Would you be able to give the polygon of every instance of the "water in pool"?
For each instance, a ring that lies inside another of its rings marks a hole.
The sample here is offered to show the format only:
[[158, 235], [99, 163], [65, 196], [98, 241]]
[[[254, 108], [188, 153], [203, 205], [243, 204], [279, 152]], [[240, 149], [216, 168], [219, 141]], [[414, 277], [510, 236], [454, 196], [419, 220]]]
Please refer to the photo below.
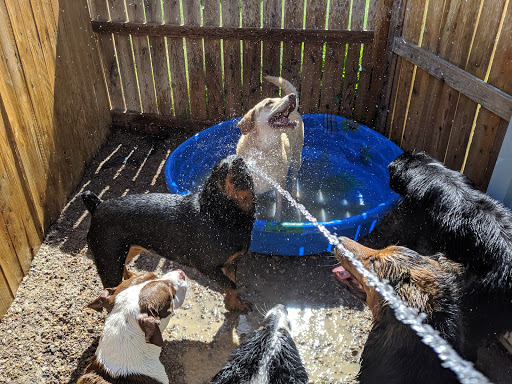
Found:
[[[311, 214], [316, 217], [319, 221], [328, 221], [346, 218], [363, 213], [368, 208], [362, 192], [355, 189], [363, 184], [352, 175], [342, 172], [337, 175], [328, 177], [322, 179], [319, 175], [314, 175], [301, 171], [298, 180], [298, 201], [308, 208]], [[275, 210], [275, 191], [271, 191], [257, 196], [256, 219], [266, 221], [272, 221]], [[283, 203], [282, 221], [291, 222], [305, 222], [304, 217], [294, 208], [289, 206], [286, 200]]]
[[[321, 176], [328, 174], [321, 161], [312, 162], [304, 161], [298, 176], [298, 201], [302, 204], [321, 222], [343, 219], [363, 213], [372, 205], [365, 192], [365, 181], [343, 170], [325, 177]], [[275, 191], [271, 190], [257, 196], [256, 213], [256, 220], [272, 221], [275, 213]], [[295, 208], [291, 207], [287, 201], [283, 198], [283, 209], [281, 222], [303, 222], [307, 221]], [[206, 173], [197, 179], [197, 185], [202, 185], [210, 173]], [[289, 179], [287, 190], [291, 190]]]

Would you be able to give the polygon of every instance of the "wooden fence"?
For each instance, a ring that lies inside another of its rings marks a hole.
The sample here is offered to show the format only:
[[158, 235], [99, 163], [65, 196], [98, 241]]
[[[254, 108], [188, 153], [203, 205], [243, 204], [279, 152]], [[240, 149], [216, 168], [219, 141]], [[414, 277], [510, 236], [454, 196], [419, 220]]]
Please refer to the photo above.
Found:
[[388, 52], [389, 82], [385, 90], [389, 101], [383, 103], [378, 126], [379, 130], [407, 150], [424, 150], [446, 164], [450, 168], [463, 172], [482, 190], [486, 191], [512, 112], [512, 4], [510, 0], [396, 0], [390, 37], [394, 39], [393, 51]]
[[301, 113], [329, 113], [340, 114], [371, 125], [376, 113], [376, 105], [380, 93], [388, 31], [392, 0], [314, 0], [302, 1], [268, 0], [263, 1], [215, 0], [168, 1], [164, 0], [135, 0], [128, 2], [120, 0], [89, 0], [93, 29], [97, 32], [114, 121], [119, 125], [138, 126], [159, 125], [167, 127], [167, 133], [178, 127], [196, 131], [214, 122], [241, 115], [264, 97], [279, 94], [274, 86], [262, 80], [263, 74], [281, 75], [295, 84], [300, 91]]
[[111, 122], [107, 98], [85, 0], [34, 1], [0, 0], [0, 317], [5, 313], [13, 298], [20, 282], [29, 270], [32, 259], [39, 247], [49, 224], [57, 218], [69, 195], [80, 181], [85, 164], [104, 140]]

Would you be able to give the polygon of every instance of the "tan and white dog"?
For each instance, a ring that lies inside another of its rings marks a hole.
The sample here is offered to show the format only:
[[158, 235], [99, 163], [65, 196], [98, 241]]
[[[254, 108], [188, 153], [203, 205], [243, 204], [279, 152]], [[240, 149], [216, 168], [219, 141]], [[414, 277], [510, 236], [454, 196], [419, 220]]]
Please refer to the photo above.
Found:
[[174, 270], [159, 278], [154, 273], [147, 273], [140, 275], [132, 275], [115, 288], [106, 288], [99, 297], [89, 304], [90, 308], [100, 311], [104, 308], [109, 312], [95, 355], [76, 384], [100, 384], [124, 382], [149, 383], [169, 383], [165, 369], [159, 358], [163, 344], [162, 333], [168, 324], [171, 316], [184, 302], [187, 286], [185, 274], [180, 270]]
[[[291, 186], [290, 191], [293, 197], [297, 199], [297, 176], [301, 165], [304, 140], [304, 128], [302, 119], [298, 111], [299, 100], [296, 88], [288, 81], [280, 77], [265, 76], [265, 79], [280, 87], [285, 96], [281, 98], [267, 98], [261, 101], [243, 116], [238, 125], [242, 134], [237, 145], [236, 153], [244, 159], [248, 164], [257, 168], [267, 175], [284, 189], [286, 189], [287, 177], [290, 170]], [[256, 194], [260, 194], [273, 189], [272, 185], [253, 171], [252, 175]], [[276, 192], [276, 205], [274, 217], [274, 221], [280, 221], [282, 212], [282, 195]]]

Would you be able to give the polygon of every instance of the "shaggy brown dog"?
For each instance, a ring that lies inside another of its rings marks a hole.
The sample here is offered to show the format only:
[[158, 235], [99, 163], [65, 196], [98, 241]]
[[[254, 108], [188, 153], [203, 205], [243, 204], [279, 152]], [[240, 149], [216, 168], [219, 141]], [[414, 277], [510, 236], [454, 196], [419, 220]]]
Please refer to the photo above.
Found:
[[403, 200], [397, 209], [386, 216], [373, 232], [358, 241], [364, 245], [379, 249], [390, 244], [404, 245], [422, 254], [430, 255], [440, 252], [450, 259], [463, 264], [465, 268], [462, 297], [462, 308], [467, 331], [464, 353], [466, 358], [475, 361], [478, 346], [484, 339], [500, 333], [512, 327], [512, 212], [497, 201], [475, 188], [467, 178], [459, 172], [448, 169], [443, 164], [422, 152], [414, 153], [406, 152], [393, 161], [389, 167], [391, 189], [403, 196]]
[[[373, 383], [454, 383], [458, 382], [454, 373], [441, 366], [441, 362], [433, 350], [424, 344], [419, 337], [410, 327], [397, 320], [393, 310], [382, 297], [353, 266], [344, 254], [336, 248], [335, 254], [341, 265], [333, 271], [338, 279], [357, 297], [367, 304], [373, 315], [373, 325], [361, 356], [361, 367], [357, 377], [362, 384]], [[441, 256], [426, 257], [407, 248], [391, 246], [380, 250], [365, 247], [350, 239], [341, 237], [342, 245], [358, 259], [369, 270], [373, 271], [380, 279], [386, 279], [401, 299], [409, 306], [427, 315], [425, 321], [440, 333], [456, 350], [460, 349], [462, 338], [462, 330], [459, 306], [459, 284], [458, 277], [461, 273], [462, 266]]]

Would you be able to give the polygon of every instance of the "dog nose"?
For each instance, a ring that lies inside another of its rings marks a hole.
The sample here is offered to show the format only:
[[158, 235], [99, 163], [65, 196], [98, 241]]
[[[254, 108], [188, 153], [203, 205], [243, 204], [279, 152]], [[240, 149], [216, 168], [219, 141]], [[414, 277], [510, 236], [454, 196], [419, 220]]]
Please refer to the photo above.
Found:
[[180, 270], [182, 269], [177, 269], [176, 272], [178, 272], [179, 277], [181, 280], [185, 280], [186, 279], [186, 275], [185, 275], [184, 271]]
[[287, 97], [289, 97], [290, 102], [296, 102], [296, 96], [295, 94], [291, 94]]

